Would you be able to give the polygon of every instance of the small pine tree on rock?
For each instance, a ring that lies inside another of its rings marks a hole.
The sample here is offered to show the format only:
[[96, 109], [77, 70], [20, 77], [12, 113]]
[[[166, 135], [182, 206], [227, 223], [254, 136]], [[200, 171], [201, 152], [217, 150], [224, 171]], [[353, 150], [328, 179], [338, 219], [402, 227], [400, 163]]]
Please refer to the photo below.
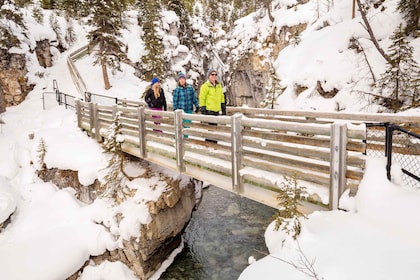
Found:
[[296, 29], [291, 36], [290, 41], [291, 44], [296, 47], [296, 46], [300, 44], [301, 40], [301, 35], [298, 29]]
[[43, 138], [41, 138], [38, 145], [37, 149], [38, 163], [39, 165], [41, 170], [45, 170], [46, 168], [45, 157], [47, 153], [47, 146]]
[[124, 140], [121, 136], [121, 130], [120, 115], [121, 114], [117, 113], [111, 125], [105, 138], [103, 143], [103, 147], [107, 153], [112, 154], [108, 162], [107, 173], [104, 178], [101, 187], [102, 191], [102, 196], [107, 197], [111, 197], [116, 195], [124, 179], [126, 178], [123, 172], [123, 166], [124, 156], [122, 151], [121, 146]]
[[279, 204], [282, 208], [275, 216], [276, 225], [275, 226], [275, 230], [281, 230], [295, 239], [297, 238], [301, 231], [300, 217], [307, 217], [298, 209], [301, 204], [299, 200], [306, 195], [306, 188], [299, 185], [296, 176], [291, 177], [284, 177], [285, 181], [281, 183], [281, 187], [279, 193], [277, 197]]

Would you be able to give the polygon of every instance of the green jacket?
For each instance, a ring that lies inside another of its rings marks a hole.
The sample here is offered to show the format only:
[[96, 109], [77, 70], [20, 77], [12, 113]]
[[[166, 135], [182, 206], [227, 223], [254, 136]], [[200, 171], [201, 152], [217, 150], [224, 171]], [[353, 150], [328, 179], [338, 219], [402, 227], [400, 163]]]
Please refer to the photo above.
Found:
[[207, 81], [200, 87], [199, 98], [199, 106], [201, 107], [205, 106], [208, 111], [220, 112], [222, 109], [222, 103], [225, 103], [225, 99], [222, 86], [220, 83], [215, 84], [217, 85], [213, 85], [208, 81]]

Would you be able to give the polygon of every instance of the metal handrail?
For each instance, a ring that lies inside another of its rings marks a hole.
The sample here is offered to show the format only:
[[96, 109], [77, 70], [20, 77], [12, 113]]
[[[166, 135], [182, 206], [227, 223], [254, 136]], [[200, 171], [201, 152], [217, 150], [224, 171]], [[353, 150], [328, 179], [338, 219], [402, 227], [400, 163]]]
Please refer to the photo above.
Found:
[[[385, 152], [387, 160], [387, 176], [388, 180], [391, 180], [391, 171], [393, 156], [393, 133], [394, 131], [398, 131], [402, 132], [407, 135], [411, 136], [417, 139], [420, 139], [420, 135], [403, 128], [395, 124], [385, 123], [384, 125], [386, 129], [386, 135], [385, 140], [386, 138], [385, 147]], [[419, 182], [420, 182], [420, 176], [418, 176], [409, 171], [405, 168], [401, 166], [401, 171], [406, 175]]]

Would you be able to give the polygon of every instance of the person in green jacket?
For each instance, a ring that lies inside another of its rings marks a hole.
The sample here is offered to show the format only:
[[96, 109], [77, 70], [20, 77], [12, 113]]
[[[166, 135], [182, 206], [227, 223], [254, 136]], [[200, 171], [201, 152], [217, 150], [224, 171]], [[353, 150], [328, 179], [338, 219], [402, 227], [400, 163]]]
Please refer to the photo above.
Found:
[[199, 103], [200, 109], [202, 114], [211, 115], [219, 115], [222, 111], [222, 115], [226, 115], [226, 109], [225, 98], [222, 85], [217, 79], [217, 72], [212, 69], [207, 72], [207, 76], [208, 80], [202, 84], [200, 88], [199, 97]]
[[[222, 85], [217, 79], [217, 72], [212, 69], [207, 72], [207, 76], [208, 80], [201, 85], [199, 95], [199, 104], [201, 113], [207, 115], [211, 115], [218, 116], [222, 111], [222, 115], [226, 115], [226, 109], [225, 98]], [[217, 141], [210, 139], [205, 140], [209, 142], [217, 143]], [[211, 125], [218, 125], [215, 123], [208, 123]]]

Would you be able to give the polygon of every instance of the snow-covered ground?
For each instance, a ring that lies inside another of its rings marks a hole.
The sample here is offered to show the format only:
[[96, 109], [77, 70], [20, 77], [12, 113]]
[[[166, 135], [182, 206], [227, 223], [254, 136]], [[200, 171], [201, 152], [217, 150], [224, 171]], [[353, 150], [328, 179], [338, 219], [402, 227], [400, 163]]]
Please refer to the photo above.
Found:
[[[61, 91], [69, 94], [77, 92], [67, 68], [66, 59], [68, 54], [86, 43], [83, 27], [78, 26], [79, 41], [62, 55], [55, 51], [53, 67], [46, 69], [37, 66], [35, 54], [28, 54], [29, 80], [37, 85], [20, 106], [8, 108], [0, 117], [6, 124], [0, 126], [0, 223], [12, 214], [10, 221], [0, 233], [0, 279], [64, 279], [79, 269], [90, 255], [97, 255], [120, 246], [122, 238], [139, 234], [139, 224], [148, 222], [149, 216], [143, 203], [139, 202], [138, 197], [156, 198], [163, 185], [153, 191], [148, 187], [159, 182], [139, 180], [131, 182], [128, 187], [136, 190], [136, 196], [118, 207], [100, 199], [88, 206], [74, 198], [74, 190], [68, 188], [60, 190], [52, 184], [43, 182], [34, 175], [40, 160], [38, 150], [40, 139], [44, 140], [48, 151], [45, 158], [47, 166], [79, 171], [79, 179], [85, 185], [102, 176], [106, 158], [100, 146], [77, 128], [74, 112], [57, 106], [53, 101], [54, 96], [47, 97], [46, 110], [42, 110], [42, 92], [51, 91], [53, 80], [57, 81]], [[403, 185], [398, 167], [394, 167], [394, 183], [386, 180], [385, 159], [368, 158], [366, 172], [356, 197], [351, 198], [344, 194], [339, 204], [348, 211], [315, 212], [302, 221], [302, 232], [296, 241], [281, 232], [273, 230], [273, 224], [267, 228], [265, 238], [270, 255], [251, 264], [240, 276], [240, 280], [259, 279], [313, 279], [291, 264], [300, 265], [303, 255], [313, 262], [309, 266], [319, 279], [365, 279], [374, 280], [395, 279], [420, 280], [420, 221], [420, 191]], [[276, 102], [276, 109], [307, 109], [332, 111], [338, 105], [346, 110], [375, 112], [379, 107], [354, 91], [365, 91], [370, 82], [366, 77], [366, 68], [361, 55], [348, 49], [347, 42], [352, 35], [360, 38], [377, 72], [383, 71], [385, 64], [370, 43], [366, 32], [360, 25], [360, 15], [351, 20], [351, 1], [336, 1], [333, 8], [315, 21], [316, 1], [298, 7], [296, 11], [286, 10], [286, 1], [275, 0], [281, 8], [274, 11], [276, 25], [303, 23], [312, 23], [302, 34], [300, 45], [285, 48], [274, 63], [285, 91]], [[86, 57], [76, 64], [91, 92], [137, 100], [149, 82], [140, 80], [133, 75], [134, 70], [128, 65], [111, 77], [112, 90], [104, 91], [99, 66], [92, 66], [90, 57]], [[388, 9], [383, 13], [371, 14], [372, 25], [385, 50], [390, 43], [389, 38], [402, 16], [394, 12], [396, 1], [386, 1]], [[79, 279], [136, 279], [134, 275], [123, 263], [106, 263], [97, 266], [90, 264], [83, 272]], [[250, 15], [237, 22], [237, 40], [247, 39], [246, 34], [264, 32], [265, 19], [256, 23]], [[138, 40], [138, 30], [123, 34], [129, 45], [129, 57], [142, 57], [142, 44]], [[34, 41], [41, 38], [56, 39], [51, 29], [30, 23], [32, 37], [27, 41], [33, 50]], [[326, 81], [323, 85], [326, 90], [336, 87], [341, 90], [336, 97], [327, 100], [312, 92], [316, 80]], [[420, 63], [420, 37], [410, 42], [415, 49], [414, 58]], [[174, 84], [169, 82], [164, 85], [169, 103]], [[296, 96], [293, 90], [297, 83], [309, 89]], [[121, 212], [125, 218], [118, 226], [114, 217]], [[130, 166], [131, 172], [143, 172], [140, 166]], [[420, 115], [419, 109], [413, 109], [403, 114]], [[327, 27], [319, 28], [325, 22], [329, 23]], [[21, 52], [29, 52], [24, 46]]]

